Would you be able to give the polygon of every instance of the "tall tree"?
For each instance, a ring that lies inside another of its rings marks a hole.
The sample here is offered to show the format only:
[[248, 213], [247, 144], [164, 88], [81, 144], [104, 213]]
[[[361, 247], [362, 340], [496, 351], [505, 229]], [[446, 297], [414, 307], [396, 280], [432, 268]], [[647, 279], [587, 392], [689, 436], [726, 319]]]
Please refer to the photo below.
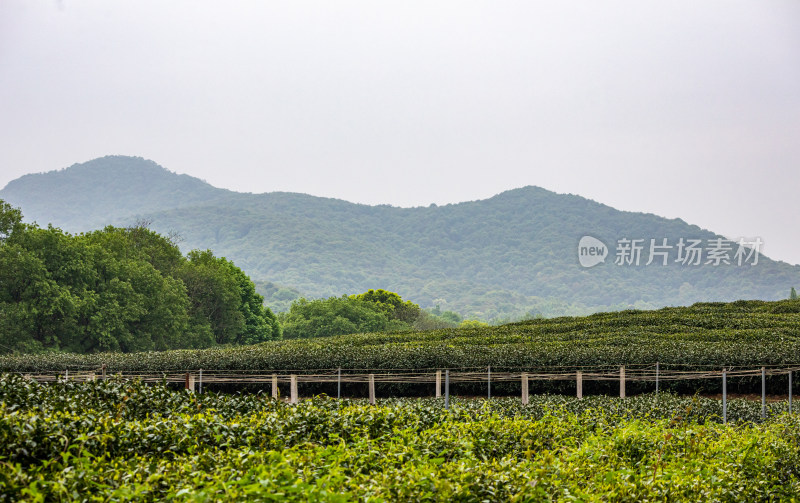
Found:
[[3, 203], [0, 209], [0, 350], [30, 351], [59, 350], [78, 352], [160, 350], [174, 348], [205, 347], [217, 344], [236, 344], [255, 343], [280, 337], [280, 327], [271, 311], [265, 308], [250, 279], [234, 264], [209, 252], [193, 252], [184, 258], [175, 243], [142, 226], [123, 229], [113, 227], [74, 236], [51, 226], [45, 229], [21, 223], [21, 213]]
[[0, 200], [0, 243], [4, 242], [14, 231], [23, 227], [21, 209], [13, 207], [8, 203], [1, 199]]

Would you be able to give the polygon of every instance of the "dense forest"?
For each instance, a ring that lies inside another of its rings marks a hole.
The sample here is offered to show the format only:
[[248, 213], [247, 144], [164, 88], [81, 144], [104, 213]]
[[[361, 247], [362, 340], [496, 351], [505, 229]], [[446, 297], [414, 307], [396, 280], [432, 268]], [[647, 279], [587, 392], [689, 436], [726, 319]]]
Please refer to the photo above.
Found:
[[37, 352], [49, 350], [88, 353], [103, 351], [121, 351], [125, 352], [179, 348], [199, 348], [235, 344], [251, 344], [279, 338], [281, 333], [275, 314], [263, 306], [263, 298], [245, 273], [231, 262], [208, 251], [193, 251], [184, 256], [173, 241], [141, 225], [122, 228], [108, 226], [101, 230], [72, 235], [52, 226], [46, 228], [22, 223], [21, 211], [0, 200], [0, 351]]
[[[355, 204], [339, 200], [287, 193], [247, 194], [218, 189], [198, 179], [169, 172], [150, 160], [112, 155], [54, 172], [22, 176], [0, 191], [0, 197], [20, 207], [31, 220], [50, 222], [70, 232], [87, 232], [111, 224], [127, 228], [141, 218], [152, 221], [152, 230], [180, 235], [182, 250], [209, 249], [236, 262], [257, 284], [268, 305], [285, 312], [300, 296], [312, 300], [384, 287], [423, 307], [454, 311], [468, 317], [497, 322], [541, 315], [585, 314], [600, 310], [684, 305], [699, 301], [770, 300], [785, 298], [790, 286], [800, 284], [800, 267], [759, 257], [758, 264], [684, 264], [676, 262], [678, 250], [672, 247], [666, 264], [646, 265], [649, 240], [700, 240], [706, 245], [721, 236], [678, 219], [667, 219], [649, 214], [624, 212], [575, 195], [556, 194], [534, 186], [511, 190], [486, 200], [439, 206], [407, 208]], [[645, 248], [640, 265], [616, 265], [613, 250], [605, 262], [589, 269], [579, 266], [577, 254], [578, 241], [588, 234], [612, 247], [621, 238], [645, 240]]]

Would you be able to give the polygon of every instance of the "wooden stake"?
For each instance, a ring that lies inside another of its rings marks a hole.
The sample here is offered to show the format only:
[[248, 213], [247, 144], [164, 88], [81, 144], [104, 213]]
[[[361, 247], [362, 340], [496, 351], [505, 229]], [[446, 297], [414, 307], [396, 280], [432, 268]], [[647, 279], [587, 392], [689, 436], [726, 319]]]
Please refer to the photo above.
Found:
[[271, 390], [272, 398], [277, 399], [279, 398], [278, 377], [277, 374], [272, 374], [272, 388]]
[[195, 390], [195, 379], [194, 375], [188, 372], [185, 375], [185, 389], [190, 390], [188, 391], [194, 392]]
[[445, 408], [449, 410], [449, 381], [450, 383], [449, 374], [449, 369], [445, 369]]
[[489, 365], [487, 368], [487, 399], [491, 399], [491, 368]]
[[369, 374], [369, 396], [370, 404], [373, 405], [375, 404], [375, 385], [374, 374]]
[[442, 375], [440, 370], [437, 370], [435, 376], [436, 386], [435, 392], [435, 396], [436, 398], [440, 398], [442, 396], [442, 392], [441, 388], [442, 384]]
[[522, 404], [526, 406], [529, 402], [528, 383], [528, 373], [522, 373]]
[[620, 378], [619, 376], [620, 384], [620, 398], [625, 398], [626, 396], [625, 383], [625, 368], [624, 366], [620, 366]]
[[298, 404], [298, 392], [297, 379], [297, 375], [290, 375], [290, 404]]
[[766, 384], [765, 379], [766, 381], [765, 367], [762, 366], [761, 372], [762, 376], [762, 410], [761, 417], [762, 415], [762, 420], [766, 419], [766, 404], [765, 400], [766, 392]]
[[723, 424], [727, 424], [727, 380], [726, 371], [723, 367], [722, 374], [722, 397], [723, 419]]
[[583, 378], [582, 371], [577, 371], [576, 378], [577, 394], [577, 398], [582, 400], [583, 396], [583, 388], [582, 390]]

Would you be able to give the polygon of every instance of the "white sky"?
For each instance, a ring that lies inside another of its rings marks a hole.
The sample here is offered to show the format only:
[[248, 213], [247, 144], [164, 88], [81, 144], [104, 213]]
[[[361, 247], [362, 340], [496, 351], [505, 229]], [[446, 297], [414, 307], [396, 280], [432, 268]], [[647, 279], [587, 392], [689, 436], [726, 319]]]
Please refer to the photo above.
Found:
[[800, 233], [796, 230], [800, 183], [800, 3], [795, 0], [548, 1], [262, 1], [104, 0], [88, 1], [0, 0], [0, 186], [23, 174], [61, 168], [108, 154], [138, 155], [156, 161], [172, 171], [194, 175], [220, 187], [249, 192], [294, 191], [364, 203], [412, 206], [480, 199], [526, 184], [577, 194], [623, 209], [680, 218], [731, 237], [762, 237], [765, 255], [800, 264]]

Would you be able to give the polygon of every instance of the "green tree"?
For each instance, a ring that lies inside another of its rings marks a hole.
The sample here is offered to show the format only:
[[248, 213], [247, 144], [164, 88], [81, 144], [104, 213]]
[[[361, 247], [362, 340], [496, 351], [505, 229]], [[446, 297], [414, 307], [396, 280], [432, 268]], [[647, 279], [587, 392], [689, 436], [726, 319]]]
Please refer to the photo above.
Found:
[[464, 320], [459, 324], [459, 328], [482, 328], [489, 327], [489, 324], [485, 322], [477, 320]]
[[51, 226], [45, 229], [21, 223], [21, 213], [3, 203], [0, 207], [0, 224], [3, 238], [0, 242], [0, 349], [31, 352], [49, 350], [78, 352], [119, 351], [127, 352], [210, 346], [216, 344], [249, 344], [280, 337], [280, 326], [272, 312], [263, 306], [263, 300], [248, 277], [230, 261], [216, 257], [210, 252], [194, 251], [184, 258], [174, 242], [142, 226], [123, 229], [114, 227], [74, 236]]
[[102, 230], [96, 231], [86, 234], [86, 239], [101, 246], [121, 259], [130, 260], [138, 260], [148, 262], [163, 275], [174, 276], [185, 261], [177, 245], [172, 241], [140, 224], [140, 225], [124, 228], [108, 226]]
[[255, 292], [255, 286], [241, 270], [225, 258], [216, 258], [210, 250], [202, 251], [194, 250], [188, 254], [188, 261], [181, 270], [180, 276], [186, 286], [191, 305], [191, 312], [194, 330], [200, 333], [208, 326], [217, 344], [245, 344], [261, 342], [280, 338], [280, 328], [273, 313], [263, 306], [263, 297]]
[[419, 306], [409, 301], [403, 301], [400, 295], [396, 293], [381, 289], [375, 290], [371, 289], [364, 293], [350, 296], [351, 298], [368, 302], [375, 304], [381, 312], [385, 314], [389, 320], [398, 320], [407, 324], [411, 324], [419, 317], [421, 310]]
[[307, 301], [304, 297], [295, 301], [284, 318], [283, 332], [284, 338], [298, 338], [321, 337], [354, 333], [362, 333], [380, 331], [386, 328], [389, 321], [386, 316], [374, 303], [346, 296]]
[[1, 199], [0, 200], [0, 244], [4, 242], [12, 233], [22, 228], [23, 226], [21, 209], [13, 207], [8, 203]]

